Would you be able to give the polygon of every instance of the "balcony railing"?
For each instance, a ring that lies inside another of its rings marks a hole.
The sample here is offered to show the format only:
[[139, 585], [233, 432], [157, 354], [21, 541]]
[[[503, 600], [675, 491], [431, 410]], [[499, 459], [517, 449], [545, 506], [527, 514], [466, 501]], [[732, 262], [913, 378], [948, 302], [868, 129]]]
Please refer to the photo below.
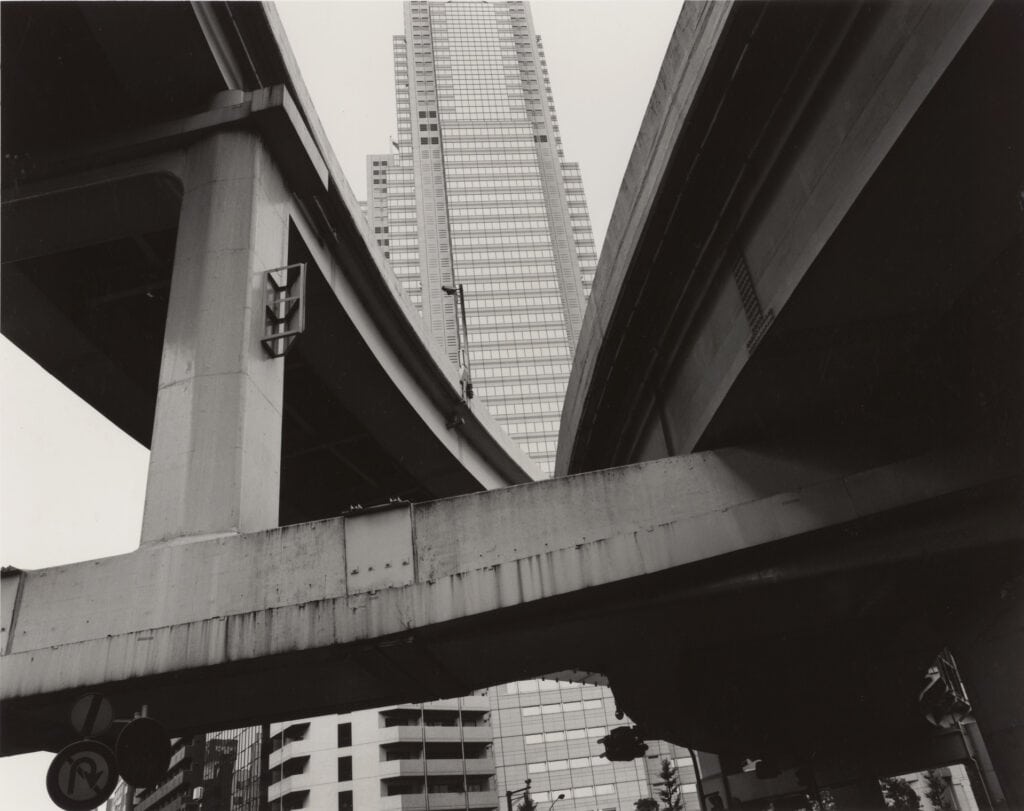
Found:
[[388, 796], [381, 798], [380, 811], [456, 811], [467, 808], [467, 800], [469, 808], [497, 807], [497, 792], [493, 790], [465, 793], [432, 793], [425, 795], [421, 793]]
[[423, 727], [418, 726], [399, 726], [387, 727], [380, 730], [379, 741], [383, 744], [401, 742], [413, 743], [423, 741], [430, 743], [458, 742], [462, 740], [471, 743], [487, 743], [493, 740], [493, 729], [489, 726], [429, 726]]
[[382, 762], [380, 773], [382, 778], [412, 777], [422, 777], [425, 772], [432, 776], [462, 775], [464, 773], [474, 776], [495, 774], [495, 765], [493, 758], [469, 758], [464, 761], [458, 758], [416, 759], [405, 759]]

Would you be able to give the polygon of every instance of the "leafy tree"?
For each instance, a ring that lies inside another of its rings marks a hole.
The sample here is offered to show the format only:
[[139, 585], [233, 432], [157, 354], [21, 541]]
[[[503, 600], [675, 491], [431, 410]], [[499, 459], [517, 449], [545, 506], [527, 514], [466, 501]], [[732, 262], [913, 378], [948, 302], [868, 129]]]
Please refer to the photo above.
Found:
[[884, 778], [880, 781], [887, 805], [897, 811], [921, 811], [920, 799], [906, 780], [899, 777]]
[[924, 773], [925, 782], [927, 787], [925, 795], [935, 809], [942, 811], [950, 811], [953, 807], [950, 803], [948, 798], [947, 789], [948, 785], [944, 777], [939, 771], [933, 769]]
[[528, 792], [525, 793], [521, 802], [516, 808], [516, 811], [536, 811], [537, 806]]
[[677, 774], [677, 770], [669, 759], [665, 758], [661, 762], [661, 770], [659, 775], [661, 779], [658, 795], [662, 803], [663, 811], [682, 811], [682, 798]]
[[836, 811], [837, 804], [831, 792], [827, 789], [822, 789], [817, 797], [809, 793], [805, 796], [810, 811]]
[[636, 811], [658, 811], [658, 804], [656, 800], [648, 797], [639, 799], [634, 803]]

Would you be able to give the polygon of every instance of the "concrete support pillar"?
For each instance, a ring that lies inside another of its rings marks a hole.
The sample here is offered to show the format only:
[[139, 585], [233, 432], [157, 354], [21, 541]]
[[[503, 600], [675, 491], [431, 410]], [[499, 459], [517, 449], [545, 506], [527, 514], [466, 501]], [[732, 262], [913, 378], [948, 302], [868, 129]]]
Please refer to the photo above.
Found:
[[1005, 584], [994, 597], [994, 610], [982, 614], [983, 619], [963, 635], [953, 650], [977, 724], [1004, 796], [991, 796], [995, 808], [1024, 809], [1024, 577], [1018, 575], [1013, 581]]
[[218, 133], [189, 148], [161, 365], [142, 533], [143, 545], [177, 537], [232, 532], [250, 532], [278, 525], [278, 517], [284, 360], [269, 358], [261, 348], [263, 271], [286, 264], [288, 232], [287, 193], [277, 169], [256, 134], [238, 131]]

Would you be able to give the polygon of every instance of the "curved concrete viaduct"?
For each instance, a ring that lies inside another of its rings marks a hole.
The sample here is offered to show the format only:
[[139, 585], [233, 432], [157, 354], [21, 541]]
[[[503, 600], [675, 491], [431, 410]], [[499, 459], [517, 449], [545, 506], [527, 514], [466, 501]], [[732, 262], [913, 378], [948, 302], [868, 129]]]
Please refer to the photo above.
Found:
[[[3, 753], [56, 747], [67, 741], [66, 708], [85, 689], [108, 693], [123, 714], [146, 702], [174, 733], [464, 692], [471, 688], [553, 671], [601, 672], [643, 732], [709, 751], [770, 759], [782, 767], [811, 763], [821, 785], [934, 765], [936, 739], [916, 704], [922, 676], [943, 646], [955, 650], [1009, 805], [1024, 802], [1017, 764], [1024, 742], [1020, 691], [1022, 624], [1021, 310], [1019, 177], [1005, 170], [1023, 144], [1019, 60], [1022, 17], [1013, 3], [686, 3], [617, 201], [566, 400], [558, 467], [563, 479], [474, 493], [530, 480], [528, 466], [475, 407], [460, 400], [454, 372], [428, 341], [374, 248], [319, 129], [272, 14], [256, 5], [161, 6], [158, 27], [135, 6], [7, 4], [3, 35], [27, 38], [22, 75], [36, 75], [35, 96], [5, 84], [4, 228], [4, 333], [153, 450], [143, 548], [129, 555], [33, 572], [4, 571]], [[283, 361], [262, 353], [259, 271], [302, 261], [307, 264], [307, 327]], [[145, 38], [193, 80], [180, 87], [126, 44]], [[54, 219], [85, 211], [80, 226], [52, 229]], [[56, 109], [76, 126], [57, 128]]]
[[[556, 471], [563, 475], [737, 445], [772, 448], [807, 442], [823, 460], [860, 450], [892, 454], [940, 452], [966, 440], [1015, 449], [1024, 430], [1024, 288], [1020, 209], [1024, 17], [1015, 3], [686, 4], [675, 32], [612, 215], [565, 402]], [[897, 675], [919, 655], [948, 646], [955, 654], [1003, 786], [991, 790], [995, 803], [1024, 804], [1024, 656], [1023, 537], [1017, 528], [1010, 558], [987, 558], [984, 548], [1000, 520], [995, 506], [962, 525], [978, 551], [949, 569], [925, 551], [890, 596], [902, 604], [885, 625], [855, 627], [877, 599], [849, 584], [834, 586], [849, 602], [847, 619], [806, 637], [764, 615], [754, 593], [734, 604], [748, 638], [738, 644], [732, 627], [718, 641], [694, 646], [688, 625], [707, 622], [706, 615], [684, 615], [660, 637], [660, 654], [611, 680], [619, 703], [644, 730], [678, 724], [680, 742], [696, 742], [700, 717], [722, 733], [712, 750], [747, 757], [744, 729], [760, 728], [760, 750], [813, 765], [821, 786], [851, 762], [876, 775], [921, 768], [927, 726], [898, 732], [892, 719], [915, 708], [921, 681]], [[680, 697], [650, 699], [649, 669], [656, 662]], [[1003, 505], [1020, 505], [1020, 489], [1005, 491]], [[820, 603], [808, 598], [795, 610], [817, 612]], [[891, 707], [888, 718], [875, 718], [871, 708]], [[849, 719], [862, 706], [864, 725]]]

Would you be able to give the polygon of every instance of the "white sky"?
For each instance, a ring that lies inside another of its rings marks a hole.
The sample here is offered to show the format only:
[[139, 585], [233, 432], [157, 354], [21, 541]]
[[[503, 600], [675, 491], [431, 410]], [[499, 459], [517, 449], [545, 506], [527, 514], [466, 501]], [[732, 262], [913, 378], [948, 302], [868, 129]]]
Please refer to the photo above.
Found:
[[[0, 563], [33, 569], [127, 552], [138, 546], [148, 453], [57, 382], [6, 340], [0, 341]], [[541, 0], [532, 4], [534, 23], [543, 40], [566, 159], [579, 162], [598, 247], [602, 244], [615, 198], [682, 0]], [[365, 194], [364, 160], [367, 153], [388, 151], [395, 124], [391, 37], [403, 30], [401, 2], [310, 2], [298, 0], [277, 6], [318, 113], [351, 187], [360, 198]], [[53, 755], [44, 753], [0, 760], [0, 794], [4, 808], [32, 811], [53, 809], [45, 790], [45, 771]]]

